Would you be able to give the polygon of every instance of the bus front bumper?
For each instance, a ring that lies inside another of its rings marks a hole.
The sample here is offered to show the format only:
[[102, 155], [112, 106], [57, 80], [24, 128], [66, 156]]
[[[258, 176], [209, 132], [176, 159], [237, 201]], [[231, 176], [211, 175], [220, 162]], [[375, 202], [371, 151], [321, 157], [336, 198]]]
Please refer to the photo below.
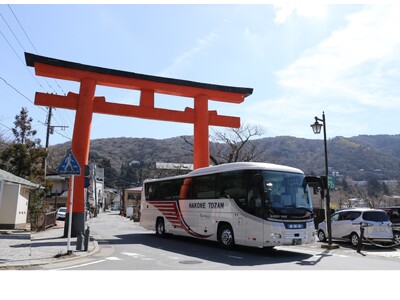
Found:
[[275, 233], [271, 233], [267, 240], [265, 244], [266, 247], [271, 246], [287, 246], [296, 245], [309, 244], [314, 243], [316, 239], [316, 235], [315, 231], [310, 232], [302, 231], [283, 231], [285, 232]]

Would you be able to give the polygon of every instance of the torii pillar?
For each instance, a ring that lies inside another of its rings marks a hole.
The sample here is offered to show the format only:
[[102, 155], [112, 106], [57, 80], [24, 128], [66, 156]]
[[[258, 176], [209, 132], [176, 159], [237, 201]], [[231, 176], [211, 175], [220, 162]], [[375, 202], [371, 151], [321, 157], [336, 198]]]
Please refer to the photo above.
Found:
[[[209, 126], [240, 127], [240, 118], [236, 117], [219, 115], [216, 111], [208, 111], [208, 100], [233, 103], [242, 103], [246, 97], [252, 94], [253, 89], [247, 88], [224, 86], [162, 77], [152, 76], [86, 65], [25, 53], [25, 57], [27, 65], [35, 68], [35, 75], [80, 82], [79, 94], [70, 92], [65, 96], [41, 93], [37, 92], [35, 96], [35, 104], [45, 106], [76, 110], [76, 114], [71, 149], [82, 169], [88, 162], [90, 143], [90, 133], [93, 113], [109, 114], [118, 116], [133, 117], [174, 122], [194, 123], [194, 154], [193, 161], [195, 169], [209, 166]], [[69, 213], [73, 214], [71, 233], [73, 237], [85, 231], [84, 174], [75, 177], [74, 186], [74, 200], [72, 212], [67, 212], [66, 221]], [[95, 96], [96, 85], [130, 89], [140, 91], [140, 105], [136, 105], [107, 102], [104, 97]], [[186, 107], [184, 111], [180, 111], [158, 108], [154, 107], [154, 97], [155, 93], [194, 98], [194, 108]], [[66, 237], [69, 224], [65, 223], [64, 233]]]

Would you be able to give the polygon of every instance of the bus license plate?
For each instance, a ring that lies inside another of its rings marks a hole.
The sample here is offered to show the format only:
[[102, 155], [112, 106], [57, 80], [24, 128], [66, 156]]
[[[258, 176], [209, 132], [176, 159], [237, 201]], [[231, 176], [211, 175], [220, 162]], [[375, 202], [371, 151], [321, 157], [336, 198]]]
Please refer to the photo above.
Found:
[[302, 243], [302, 239], [292, 239], [292, 245], [301, 245]]

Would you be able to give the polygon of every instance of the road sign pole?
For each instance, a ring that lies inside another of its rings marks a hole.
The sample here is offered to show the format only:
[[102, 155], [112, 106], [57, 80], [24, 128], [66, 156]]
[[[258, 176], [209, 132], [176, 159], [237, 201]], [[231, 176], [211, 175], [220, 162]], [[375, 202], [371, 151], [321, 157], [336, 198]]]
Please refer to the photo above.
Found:
[[71, 180], [70, 200], [69, 213], [69, 219], [68, 230], [67, 249], [67, 254], [69, 254], [73, 251], [70, 250], [71, 230], [72, 226], [72, 215], [73, 203], [74, 185], [74, 175], [72, 175]]

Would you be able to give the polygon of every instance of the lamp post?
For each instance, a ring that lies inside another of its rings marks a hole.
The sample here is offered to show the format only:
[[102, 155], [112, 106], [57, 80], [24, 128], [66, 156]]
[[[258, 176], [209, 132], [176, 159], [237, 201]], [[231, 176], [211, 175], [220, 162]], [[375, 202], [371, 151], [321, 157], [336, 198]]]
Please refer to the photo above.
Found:
[[[319, 134], [321, 132], [321, 128], [323, 127], [324, 135], [324, 139], [325, 161], [325, 173], [327, 185], [326, 189], [326, 193], [325, 218], [327, 223], [328, 241], [328, 248], [332, 247], [331, 221], [330, 206], [330, 196], [328, 182], [328, 161], [327, 148], [326, 127], [325, 115], [323, 111], [322, 118], [322, 120], [315, 116], [315, 123], [311, 124], [312, 129], [315, 134]], [[321, 125], [318, 121], [322, 121]]]

